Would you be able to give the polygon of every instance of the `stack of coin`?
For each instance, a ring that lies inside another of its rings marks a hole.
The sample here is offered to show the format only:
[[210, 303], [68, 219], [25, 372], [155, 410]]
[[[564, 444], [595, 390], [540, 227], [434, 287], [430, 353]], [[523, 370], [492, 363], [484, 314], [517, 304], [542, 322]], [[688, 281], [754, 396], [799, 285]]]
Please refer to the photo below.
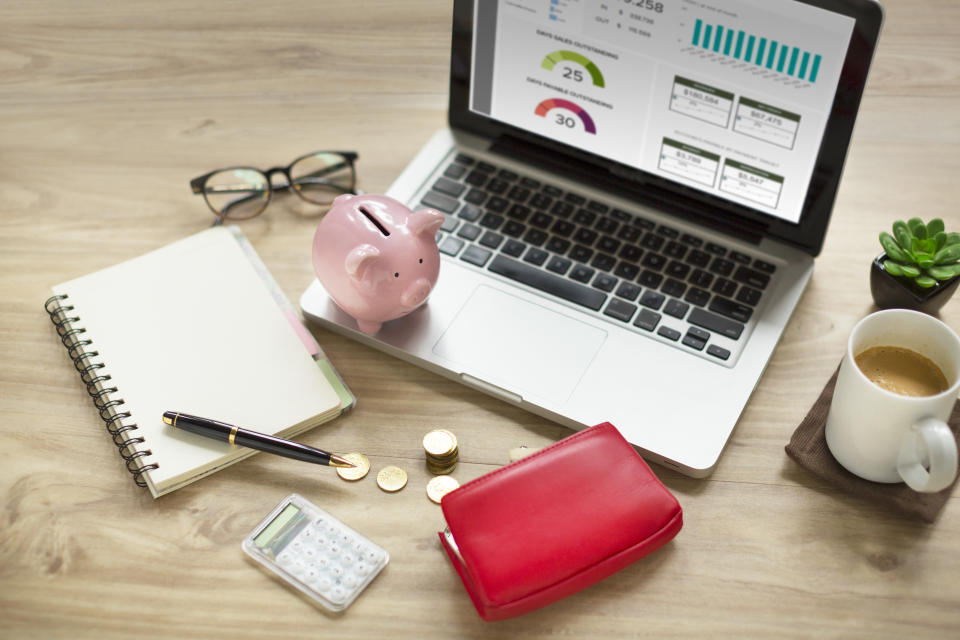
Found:
[[428, 432], [423, 439], [423, 445], [426, 455], [427, 468], [434, 474], [442, 475], [451, 473], [456, 466], [459, 457], [458, 442], [454, 434], [444, 428]]

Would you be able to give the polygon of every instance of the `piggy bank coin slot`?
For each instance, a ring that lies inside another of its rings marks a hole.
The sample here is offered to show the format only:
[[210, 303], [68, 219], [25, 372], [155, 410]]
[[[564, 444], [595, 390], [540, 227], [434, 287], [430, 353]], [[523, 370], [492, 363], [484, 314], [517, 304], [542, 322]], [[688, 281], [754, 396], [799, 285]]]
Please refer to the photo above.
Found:
[[376, 218], [366, 207], [360, 206], [358, 209], [370, 222], [376, 226], [383, 236], [387, 237], [391, 236], [389, 232]]

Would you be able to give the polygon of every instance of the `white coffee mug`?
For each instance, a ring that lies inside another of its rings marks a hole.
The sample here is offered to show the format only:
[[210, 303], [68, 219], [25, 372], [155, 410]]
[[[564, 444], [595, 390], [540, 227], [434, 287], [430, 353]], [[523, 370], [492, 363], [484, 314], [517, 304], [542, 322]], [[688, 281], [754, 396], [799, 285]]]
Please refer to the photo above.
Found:
[[[834, 458], [847, 470], [867, 480], [884, 483], [906, 482], [909, 487], [919, 492], [936, 492], [948, 487], [956, 476], [958, 465], [957, 443], [947, 423], [960, 387], [960, 338], [944, 323], [923, 313], [899, 308], [874, 313], [863, 318], [852, 330], [840, 368], [826, 424], [826, 443]], [[933, 396], [917, 397], [897, 394], [875, 384], [859, 368], [853, 359], [867, 349], [879, 346], [891, 346], [909, 349], [926, 357], [940, 368], [947, 380], [948, 389]]]

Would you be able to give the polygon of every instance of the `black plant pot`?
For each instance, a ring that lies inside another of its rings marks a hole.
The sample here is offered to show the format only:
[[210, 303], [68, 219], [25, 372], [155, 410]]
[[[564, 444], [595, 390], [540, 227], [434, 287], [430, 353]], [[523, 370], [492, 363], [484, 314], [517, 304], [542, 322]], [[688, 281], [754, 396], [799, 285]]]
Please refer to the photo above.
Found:
[[911, 309], [930, 314], [936, 313], [950, 298], [960, 285], [960, 276], [956, 276], [946, 281], [939, 282], [933, 287], [925, 289], [918, 286], [910, 279], [892, 276], [882, 266], [887, 254], [882, 254], [872, 261], [870, 280], [871, 291], [875, 304], [881, 308], [898, 308]]

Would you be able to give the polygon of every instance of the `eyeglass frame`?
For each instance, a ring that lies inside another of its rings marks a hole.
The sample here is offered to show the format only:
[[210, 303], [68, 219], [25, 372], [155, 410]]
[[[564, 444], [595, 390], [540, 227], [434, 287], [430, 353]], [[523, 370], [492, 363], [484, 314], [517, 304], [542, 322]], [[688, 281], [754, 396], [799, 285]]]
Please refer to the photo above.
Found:
[[[219, 168], [190, 180], [190, 186], [194, 194], [202, 194], [207, 205], [217, 218], [213, 225], [219, 225], [225, 220], [235, 221], [252, 219], [260, 215], [270, 204], [274, 191], [283, 191], [292, 188], [303, 201], [313, 204], [323, 205], [305, 197], [299, 188], [295, 185], [290, 173], [291, 168], [300, 161], [313, 156], [323, 154], [333, 154], [341, 156], [351, 171], [351, 187], [347, 189], [329, 182], [327, 186], [347, 194], [356, 194], [356, 174], [355, 163], [360, 155], [354, 151], [314, 151], [300, 156], [285, 167], [279, 166], [264, 170], [255, 167], [239, 165]], [[266, 177], [267, 197], [262, 207], [254, 214], [246, 217], [232, 218], [215, 209], [209, 200], [205, 189], [206, 183], [211, 177], [219, 173], [234, 170], [252, 170]], [[287, 183], [275, 187], [272, 182], [272, 176], [279, 173], [286, 178]], [[340, 170], [341, 165], [328, 167], [329, 171]]]

